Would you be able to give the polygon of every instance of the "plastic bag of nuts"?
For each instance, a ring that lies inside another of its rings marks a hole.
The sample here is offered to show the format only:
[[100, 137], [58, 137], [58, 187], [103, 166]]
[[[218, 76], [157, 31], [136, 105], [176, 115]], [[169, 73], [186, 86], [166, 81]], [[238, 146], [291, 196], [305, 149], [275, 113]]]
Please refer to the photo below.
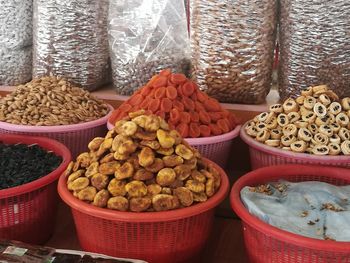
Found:
[[88, 90], [95, 89], [109, 81], [109, 58], [107, 28], [108, 4], [107, 0], [92, 1], [88, 0], [34, 0], [33, 39], [34, 46], [33, 57], [33, 77], [39, 77], [49, 75], [64, 77], [73, 83], [81, 86]]
[[130, 113], [126, 119], [118, 121], [114, 129], [109, 131], [105, 137], [98, 137], [92, 140], [88, 146], [90, 151], [80, 154], [75, 162], [71, 162], [66, 171], [68, 189], [79, 199], [90, 203], [96, 206], [123, 211], [141, 212], [146, 211], [165, 211], [190, 206], [198, 202], [204, 202], [216, 193], [222, 181], [219, 172], [211, 165], [207, 165], [201, 158], [199, 153], [185, 142], [176, 130], [170, 130], [168, 124], [157, 115], [143, 115], [144, 111], [138, 112]]
[[32, 0], [0, 0], [0, 85], [15, 85], [23, 83], [31, 79], [32, 63]]
[[285, 98], [290, 96], [295, 97], [300, 94], [300, 92], [308, 87], [307, 85], [318, 85], [322, 83], [326, 84], [331, 87], [340, 97], [350, 96], [350, 89], [349, 85], [350, 79], [350, 2], [341, 0], [327, 1], [280, 0], [280, 35], [279, 39], [280, 47], [279, 76], [279, 85], [280, 97]]
[[183, 1], [160, 0], [143, 0], [139, 1], [115, 0], [111, 0], [109, 11], [109, 42], [111, 53], [112, 73], [113, 81], [115, 88], [119, 94], [130, 95], [137, 89], [145, 84], [151, 77], [162, 69], [169, 68], [176, 72], [188, 74], [189, 68], [189, 43], [187, 25], [187, 20], [184, 3]]
[[264, 102], [270, 89], [275, 39], [276, 17], [276, 0], [255, 0], [251, 1], [237, 0], [224, 0], [220, 1], [210, 0], [190, 0], [190, 15], [192, 63], [192, 75], [202, 90], [206, 91], [209, 95], [223, 102], [234, 102], [258, 104]]

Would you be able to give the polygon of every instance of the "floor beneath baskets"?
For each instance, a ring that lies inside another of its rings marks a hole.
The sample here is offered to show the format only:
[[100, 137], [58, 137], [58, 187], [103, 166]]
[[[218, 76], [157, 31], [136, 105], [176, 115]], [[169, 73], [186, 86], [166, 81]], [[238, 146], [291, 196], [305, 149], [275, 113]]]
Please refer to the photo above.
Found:
[[[217, 216], [215, 219], [214, 228], [206, 248], [203, 253], [201, 263], [224, 263], [239, 262], [241, 263], [248, 262], [245, 252], [241, 231], [241, 225], [238, 219], [222, 217]], [[65, 205], [60, 203], [56, 227], [54, 235], [46, 245], [57, 248], [65, 249], [81, 250], [75, 234], [74, 224], [69, 210]]]

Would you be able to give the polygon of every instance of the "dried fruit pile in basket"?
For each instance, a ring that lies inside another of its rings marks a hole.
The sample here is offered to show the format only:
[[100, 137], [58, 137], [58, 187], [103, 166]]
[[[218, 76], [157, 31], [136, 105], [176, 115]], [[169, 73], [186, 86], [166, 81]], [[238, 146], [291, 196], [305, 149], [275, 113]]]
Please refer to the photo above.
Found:
[[308, 88], [307, 90], [302, 91], [301, 96], [295, 99], [289, 98], [282, 104], [271, 105], [268, 112], [261, 113], [245, 126], [245, 132], [256, 140], [267, 145], [299, 153], [308, 153], [318, 155], [338, 155], [342, 154], [346, 155], [350, 155], [350, 124], [349, 120], [350, 112], [350, 97], [344, 98], [340, 101], [337, 95], [325, 85], [321, 85]]
[[105, 138], [99, 137], [92, 140], [88, 146], [90, 151], [80, 154], [75, 161], [70, 164], [66, 171], [68, 189], [79, 199], [91, 203], [96, 206], [123, 211], [132, 211], [136, 212], [149, 211], [163, 211], [186, 207], [198, 202], [203, 202], [215, 194], [220, 186], [221, 178], [219, 172], [211, 165], [207, 165], [201, 158], [198, 152], [186, 143], [176, 130], [171, 130], [166, 122], [157, 115], [144, 115], [144, 111], [129, 113], [129, 119], [117, 121], [115, 128], [109, 131]]
[[51, 77], [42, 77], [25, 84], [17, 86], [13, 92], [0, 99], [0, 121], [2, 121], [14, 124], [40, 126], [44, 126], [67, 125], [81, 123], [95, 120], [100, 118], [106, 116], [109, 110], [107, 104], [91, 95], [89, 92], [74, 86], [67, 81], [61, 78]]
[[10, 145], [2, 144], [0, 138], [0, 190], [17, 186], [34, 181], [50, 173], [58, 167], [62, 161], [62, 158], [51, 152], [48, 152], [37, 145], [29, 145], [22, 144]]
[[234, 129], [236, 125], [236, 121], [232, 113], [222, 108], [218, 101], [214, 98], [210, 98], [207, 94], [199, 90], [197, 85], [193, 81], [189, 80], [182, 74], [172, 74], [170, 70], [163, 70], [157, 75], [153, 76], [147, 84], [136, 92], [126, 101], [121, 106], [115, 110], [110, 118], [112, 124], [126, 116], [129, 112], [133, 112], [142, 109], [147, 110], [151, 113], [156, 114], [166, 120], [172, 129], [176, 129], [183, 138], [190, 137], [194, 138], [220, 135], [229, 132]]

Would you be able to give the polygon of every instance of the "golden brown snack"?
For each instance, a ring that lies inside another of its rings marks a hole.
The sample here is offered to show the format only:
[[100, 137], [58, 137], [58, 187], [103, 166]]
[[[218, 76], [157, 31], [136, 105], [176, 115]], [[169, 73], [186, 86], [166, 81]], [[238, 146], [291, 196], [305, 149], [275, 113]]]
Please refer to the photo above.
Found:
[[196, 193], [200, 193], [205, 191], [205, 184], [194, 180], [187, 180], [185, 186], [187, 188], [193, 192]]
[[170, 130], [172, 131], [169, 131], [169, 135], [174, 138], [175, 142], [175, 145], [177, 145], [181, 143], [182, 142], [182, 138], [180, 134], [179, 135], [178, 131], [174, 130]]
[[88, 152], [83, 152], [85, 153], [81, 153], [77, 158], [75, 165], [79, 166], [77, 167], [87, 168], [90, 164], [90, 156]]
[[130, 210], [134, 212], [141, 212], [145, 211], [151, 206], [152, 202], [151, 198], [145, 197], [135, 197], [130, 199], [129, 204]]
[[156, 195], [160, 193], [161, 193], [162, 189], [163, 188], [159, 185], [155, 183], [147, 185], [147, 190], [149, 195], [151, 196]]
[[172, 155], [174, 152], [174, 148], [170, 147], [172, 148], [164, 148], [160, 147], [156, 152], [161, 155], [168, 156]]
[[180, 156], [181, 157], [186, 160], [190, 160], [194, 155], [192, 150], [187, 147], [183, 144], [180, 144], [176, 146], [175, 150], [176, 154]]
[[191, 174], [191, 166], [187, 165], [182, 164], [184, 165], [179, 165], [174, 168], [174, 170], [178, 179], [181, 180], [186, 180]]
[[141, 140], [148, 141], [152, 141], [156, 140], [157, 136], [155, 132], [149, 132], [138, 130], [135, 134], [135, 138]]
[[89, 186], [89, 179], [85, 177], [80, 177], [74, 180], [69, 183], [68, 184], [68, 189], [72, 191], [79, 191]]
[[129, 197], [142, 197], [146, 196], [148, 189], [147, 191], [147, 187], [142, 181], [138, 181], [134, 180], [126, 184], [125, 188], [127, 192]]
[[104, 189], [97, 192], [97, 194], [95, 196], [92, 204], [98, 207], [100, 207], [102, 208], [107, 206], [108, 199], [110, 198], [110, 195], [108, 191]]
[[181, 204], [182, 205], [186, 207], [192, 205], [193, 201], [193, 196], [192, 192], [188, 189], [184, 187], [179, 187], [173, 190], [174, 195], [178, 198]]
[[98, 167], [98, 171], [99, 173], [107, 175], [111, 175], [115, 173], [117, 169], [121, 166], [119, 162], [117, 161], [110, 161], [112, 162], [103, 163]]
[[100, 137], [95, 137], [88, 145], [89, 150], [93, 151], [97, 151], [105, 139], [106, 138]]
[[172, 189], [168, 187], [163, 187], [161, 193], [161, 194], [165, 194], [172, 195]]
[[174, 182], [176, 178], [176, 174], [174, 170], [170, 168], [162, 168], [158, 173], [156, 177], [156, 182], [161, 186], [168, 186], [172, 184]]
[[133, 178], [134, 180], [145, 181], [153, 179], [154, 177], [153, 173], [142, 168], [138, 170], [137, 170], [134, 175]]
[[162, 148], [172, 148], [175, 143], [175, 139], [171, 136], [165, 131], [161, 129], [160, 129], [156, 131], [157, 137], [157, 138]]
[[154, 150], [158, 150], [160, 147], [160, 143], [158, 141], [154, 140], [153, 141], [151, 140], [142, 140], [141, 142], [140, 140], [140, 145], [142, 146], [146, 146]]
[[145, 167], [149, 166], [153, 164], [155, 160], [155, 155], [152, 149], [147, 147], [143, 147], [141, 151], [138, 155], [139, 163], [141, 166]]
[[70, 174], [68, 178], [67, 183], [71, 183], [72, 182], [78, 178], [84, 175], [85, 174], [85, 170], [83, 169], [79, 169], [81, 170], [78, 170]]
[[179, 204], [179, 199], [175, 196], [164, 194], [158, 194], [153, 197], [152, 200], [153, 207], [155, 211], [165, 211], [175, 209], [179, 207], [180, 203]]
[[108, 176], [103, 174], [97, 173], [91, 177], [91, 185], [93, 186], [99, 191], [103, 189], [106, 189], [110, 181]]
[[116, 196], [109, 199], [107, 203], [107, 207], [110, 209], [122, 211], [127, 211], [129, 207], [129, 200], [124, 197], [120, 196]]
[[206, 193], [202, 192], [203, 193], [192, 193], [193, 197], [193, 200], [196, 202], [203, 202], [207, 201], [208, 197], [207, 197]]
[[115, 178], [119, 180], [125, 179], [133, 177], [134, 173], [134, 169], [133, 165], [129, 162], [125, 162], [123, 165], [117, 168], [116, 167], [115, 174]]
[[81, 200], [84, 201], [88, 201], [92, 202], [94, 199], [96, 195], [97, 191], [93, 186], [89, 186], [81, 190], [77, 193], [77, 197]]
[[126, 182], [123, 180], [118, 180], [114, 178], [114, 179], [111, 180], [108, 185], [108, 190], [112, 196], [125, 196], [127, 192], [126, 189]]
[[192, 179], [201, 183], [205, 183], [207, 178], [206, 177], [205, 175], [197, 170], [192, 170], [191, 173], [191, 177]]
[[165, 167], [172, 167], [179, 166], [177, 165], [183, 164], [184, 161], [183, 158], [177, 155], [172, 155], [168, 156], [164, 156], [163, 159], [163, 160]]
[[107, 138], [109, 139], [105, 139], [101, 144], [98, 150], [97, 151], [96, 155], [99, 157], [101, 156], [111, 148], [113, 140], [112, 138]]
[[101, 159], [100, 159], [99, 163], [102, 163], [100, 164], [110, 162], [115, 160], [114, 157], [114, 153], [110, 153], [106, 155]]
[[154, 163], [145, 168], [148, 172], [149, 171], [153, 173], [156, 173], [162, 169], [164, 168], [164, 164], [162, 159], [159, 158], [155, 158]]

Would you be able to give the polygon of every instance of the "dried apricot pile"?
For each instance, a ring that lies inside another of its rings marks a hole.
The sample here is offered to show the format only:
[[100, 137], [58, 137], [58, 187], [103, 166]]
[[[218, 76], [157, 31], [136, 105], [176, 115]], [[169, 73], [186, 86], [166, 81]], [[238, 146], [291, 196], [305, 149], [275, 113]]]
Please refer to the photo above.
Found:
[[219, 172], [211, 165], [203, 161], [199, 153], [185, 142], [176, 130], [171, 130], [166, 122], [158, 116], [152, 114], [146, 115], [141, 111], [128, 114], [128, 118], [116, 122], [115, 128], [109, 131], [105, 137], [94, 138], [88, 145], [89, 151], [79, 155], [75, 162], [71, 162], [65, 173], [68, 189], [78, 198], [99, 207], [104, 207], [121, 211], [131, 211], [135, 212], [150, 211], [163, 211], [186, 207], [199, 202], [204, 202], [216, 193], [220, 186], [221, 180]]
[[213, 136], [227, 133], [234, 129], [236, 125], [236, 121], [232, 113], [222, 108], [217, 100], [209, 97], [206, 93], [200, 91], [196, 83], [188, 79], [182, 74], [172, 74], [170, 70], [162, 70], [159, 74], [152, 77], [150, 81], [136, 92], [126, 101], [121, 106], [115, 110], [110, 118], [110, 123], [114, 124], [117, 121], [127, 116], [129, 112], [134, 112], [142, 109], [146, 110], [146, 114], [152, 113], [161, 117], [167, 121], [172, 129], [176, 129], [184, 139], [188, 137], [195, 138]]

